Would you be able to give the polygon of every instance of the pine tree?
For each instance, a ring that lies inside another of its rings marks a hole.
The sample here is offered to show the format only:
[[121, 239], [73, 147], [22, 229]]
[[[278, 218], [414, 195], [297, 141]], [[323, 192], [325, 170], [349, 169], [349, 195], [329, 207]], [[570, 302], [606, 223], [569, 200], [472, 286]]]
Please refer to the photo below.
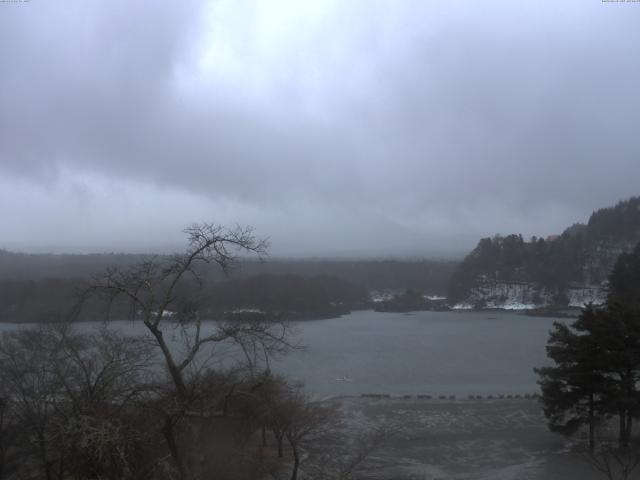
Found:
[[[599, 355], [595, 354], [597, 348], [589, 335], [581, 335], [576, 332], [576, 325], [580, 320], [570, 327], [558, 322], [554, 323], [547, 346], [547, 354], [555, 362], [555, 366], [535, 369], [540, 378], [539, 383], [541, 387], [544, 413], [548, 420], [550, 430], [570, 436], [585, 424], [589, 428], [589, 447], [593, 448], [595, 444], [595, 429], [597, 421], [607, 410], [607, 401], [610, 382], [602, 372]], [[590, 306], [583, 311], [581, 317], [597, 317], [602, 313]]]
[[638, 415], [638, 403], [639, 393], [636, 386], [640, 377], [640, 319], [612, 306], [597, 309], [590, 307], [584, 310], [579, 319], [573, 324], [573, 328], [589, 347], [585, 349], [586, 358], [578, 358], [578, 363], [585, 367], [591, 368], [605, 380], [598, 387], [606, 414], [619, 416], [619, 442], [621, 446], [627, 446], [630, 440], [632, 424], [632, 419]]
[[606, 314], [607, 322], [593, 333], [599, 337], [602, 348], [607, 350], [608, 372], [616, 386], [614, 396], [611, 400], [611, 407], [620, 416], [620, 445], [627, 446], [630, 442], [633, 418], [640, 416], [640, 392], [637, 387], [640, 382], [640, 243], [632, 252], [620, 254], [609, 278], [609, 292], [606, 305]]
[[555, 366], [536, 369], [541, 387], [544, 410], [551, 430], [568, 434], [573, 433], [583, 425], [589, 425], [589, 446], [594, 446], [594, 427], [598, 417], [619, 416], [619, 443], [623, 448], [629, 445], [631, 436], [633, 419], [640, 416], [640, 321], [640, 244], [633, 252], [620, 256], [610, 277], [610, 290], [606, 305], [601, 308], [587, 306], [573, 325], [555, 323], [547, 345], [547, 354], [554, 362]]

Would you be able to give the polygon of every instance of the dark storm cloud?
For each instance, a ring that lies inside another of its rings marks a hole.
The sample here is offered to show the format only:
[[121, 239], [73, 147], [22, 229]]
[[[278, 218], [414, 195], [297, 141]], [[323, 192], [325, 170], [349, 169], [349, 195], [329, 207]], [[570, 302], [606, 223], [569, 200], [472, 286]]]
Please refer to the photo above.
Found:
[[[267, 9], [261, 2], [32, 2], [0, 5], [0, 163], [5, 243], [26, 248], [140, 248], [178, 242], [180, 226], [199, 220], [250, 223], [273, 239], [275, 253], [354, 254], [425, 254], [469, 248], [478, 236], [498, 233], [549, 234], [586, 217], [591, 210], [639, 192], [640, 144], [636, 131], [640, 114], [639, 6], [587, 2], [315, 2], [273, 1]], [[43, 239], [33, 235], [44, 225], [52, 231]], [[83, 221], [82, 233], [73, 227]]]

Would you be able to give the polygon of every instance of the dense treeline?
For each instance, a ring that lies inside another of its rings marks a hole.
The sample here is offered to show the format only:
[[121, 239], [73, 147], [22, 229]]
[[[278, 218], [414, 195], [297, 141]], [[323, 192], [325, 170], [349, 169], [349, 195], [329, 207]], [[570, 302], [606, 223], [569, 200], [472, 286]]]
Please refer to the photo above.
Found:
[[524, 240], [521, 235], [498, 236], [481, 240], [476, 248], [465, 259], [453, 275], [449, 290], [449, 298], [454, 302], [464, 300], [472, 287], [485, 282], [524, 282], [537, 283], [559, 292], [572, 281], [581, 282], [583, 278], [583, 258], [584, 250], [581, 245], [581, 238], [566, 232], [559, 238], [551, 241], [540, 239]]
[[306, 277], [324, 275], [337, 277], [370, 291], [377, 290], [403, 291], [409, 288], [431, 294], [445, 294], [452, 274], [460, 262], [456, 260], [272, 260], [263, 263], [255, 262], [246, 262], [241, 267], [241, 273], [248, 275], [262, 273], [296, 274]]
[[[448, 260], [346, 260], [270, 259], [266, 262], [245, 259], [240, 261], [234, 276], [251, 276], [263, 274], [291, 274], [305, 277], [328, 276], [337, 277], [368, 290], [394, 290], [401, 291], [410, 288], [434, 294], [444, 294], [453, 271], [459, 262]], [[24, 254], [0, 250], [0, 279], [13, 279], [36, 280], [47, 278], [83, 278], [97, 273], [108, 267], [125, 267], [146, 260], [163, 256], [118, 254], [110, 253], [81, 255], [59, 254]], [[220, 280], [225, 277], [218, 269], [205, 268], [206, 273], [212, 280]]]
[[[463, 301], [473, 287], [484, 282], [526, 282], [539, 284], [561, 296], [563, 290], [572, 283], [597, 284], [605, 281], [618, 255], [633, 248], [640, 239], [640, 197], [635, 197], [619, 203], [615, 206], [594, 212], [586, 225], [576, 224], [568, 228], [559, 236], [546, 239], [533, 237], [527, 241], [520, 235], [497, 236], [480, 240], [477, 246], [463, 261], [452, 276], [449, 288], [449, 296], [452, 301]], [[562, 298], [557, 299], [562, 304]]]
[[97, 273], [108, 267], [122, 267], [135, 264], [151, 255], [120, 254], [116, 253], [92, 254], [32, 254], [11, 252], [0, 248], [0, 279], [23, 279], [36, 280], [46, 278], [75, 278], [86, 277]]
[[588, 222], [586, 232], [591, 241], [596, 240], [616, 240], [634, 241], [640, 232], [640, 197], [633, 197], [627, 200], [619, 202], [616, 206], [597, 210], [591, 216]]
[[78, 279], [42, 279], [38, 280], [2, 279], [0, 283], [0, 321], [7, 322], [41, 322], [60, 321], [71, 317], [74, 305], [79, 302], [78, 291], [83, 282]]
[[[220, 317], [226, 312], [238, 309], [248, 308], [280, 313], [286, 318], [334, 316], [367, 305], [368, 295], [366, 290], [335, 277], [322, 276], [307, 278], [296, 275], [279, 275], [264, 274], [214, 282], [204, 288], [198, 301], [198, 309], [203, 316]], [[79, 311], [80, 293], [87, 284], [87, 279], [68, 278], [31, 280], [8, 279], [0, 280], [0, 321], [11, 322], [47, 322], [69, 320], [102, 320], [108, 318], [124, 319], [137, 316], [128, 303], [121, 301], [113, 301], [106, 310], [103, 304], [94, 300], [85, 301]], [[195, 287], [193, 279], [182, 283], [179, 293], [186, 293]], [[190, 307], [184, 303], [177, 303], [183, 310]]]
[[[236, 309], [251, 308], [279, 312], [290, 318], [334, 316], [352, 309], [367, 306], [368, 292], [374, 290], [404, 291], [409, 288], [433, 294], [443, 294], [457, 263], [453, 261], [339, 260], [272, 260], [265, 262], [245, 259], [238, 262], [230, 280], [219, 270], [207, 265], [199, 265], [199, 275], [208, 285], [200, 304], [201, 311], [208, 315], [219, 315], [223, 312]], [[170, 256], [111, 254], [79, 255], [22, 254], [0, 250], [0, 321], [27, 322], [60, 321], [76, 315], [82, 320], [103, 319], [107, 314], [112, 318], [128, 318], [135, 315], [127, 305], [117, 302], [111, 303], [109, 311], [91, 302], [85, 304], [80, 313], [73, 309], [78, 300], [78, 293], [92, 276], [106, 268], [126, 268], [144, 261], [167, 261]], [[193, 288], [189, 282], [185, 282], [182, 289]]]
[[207, 307], [213, 310], [224, 311], [243, 308], [253, 308], [273, 312], [284, 312], [291, 315], [308, 314], [331, 314], [336, 309], [348, 309], [367, 305], [369, 300], [367, 291], [339, 278], [326, 276], [320, 276], [308, 278], [290, 274], [282, 275], [262, 274], [213, 284], [211, 296], [206, 303]]

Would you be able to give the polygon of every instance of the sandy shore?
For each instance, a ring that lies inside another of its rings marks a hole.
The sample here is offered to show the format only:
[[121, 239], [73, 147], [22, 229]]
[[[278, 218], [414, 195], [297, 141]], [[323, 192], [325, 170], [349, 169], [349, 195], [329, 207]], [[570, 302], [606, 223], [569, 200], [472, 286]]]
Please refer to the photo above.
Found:
[[534, 399], [475, 400], [432, 400], [412, 398], [375, 399], [358, 397], [342, 397], [335, 400], [344, 414], [345, 421], [344, 428], [354, 436], [376, 426], [384, 426], [395, 432], [390, 440], [365, 463], [359, 478], [384, 479], [407, 479], [434, 480], [438, 479], [535, 480], [595, 480], [603, 477], [588, 465], [577, 447], [564, 438], [548, 431], [538, 401]]

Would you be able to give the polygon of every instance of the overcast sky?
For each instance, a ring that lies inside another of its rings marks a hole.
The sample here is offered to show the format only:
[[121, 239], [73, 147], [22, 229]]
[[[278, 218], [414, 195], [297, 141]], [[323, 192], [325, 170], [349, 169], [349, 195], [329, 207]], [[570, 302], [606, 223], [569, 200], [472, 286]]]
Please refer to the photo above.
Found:
[[458, 254], [474, 246], [480, 236], [516, 232], [526, 236], [555, 234], [576, 221], [586, 221], [591, 211], [640, 192], [640, 3], [607, 3], [600, 0], [412, 1], [339, 0], [99, 1], [33, 0], [22, 3], [0, 3], [0, 247], [23, 251], [136, 251], [180, 248], [184, 226], [197, 221], [254, 225], [259, 235], [271, 237], [273, 256], [421, 256]]

